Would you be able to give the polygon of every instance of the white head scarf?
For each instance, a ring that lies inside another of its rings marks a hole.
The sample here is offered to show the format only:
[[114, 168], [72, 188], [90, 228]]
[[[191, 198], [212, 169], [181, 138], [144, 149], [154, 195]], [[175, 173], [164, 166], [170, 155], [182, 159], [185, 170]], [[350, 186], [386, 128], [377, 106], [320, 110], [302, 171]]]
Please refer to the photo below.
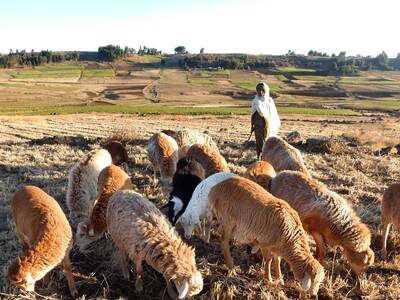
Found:
[[269, 120], [269, 124], [268, 137], [277, 136], [281, 124], [277, 110], [274, 102], [269, 93], [269, 88], [266, 83], [262, 83], [265, 93], [265, 95], [261, 97], [256, 94], [252, 102], [252, 110], [251, 114], [257, 111], [260, 115]]

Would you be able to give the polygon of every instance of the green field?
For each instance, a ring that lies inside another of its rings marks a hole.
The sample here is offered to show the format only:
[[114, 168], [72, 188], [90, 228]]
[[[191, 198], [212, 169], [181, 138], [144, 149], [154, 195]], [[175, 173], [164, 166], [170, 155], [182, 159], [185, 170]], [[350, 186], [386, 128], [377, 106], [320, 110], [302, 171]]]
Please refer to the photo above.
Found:
[[82, 73], [82, 77], [90, 78], [103, 77], [114, 77], [114, 70], [112, 69], [87, 69], [89, 70], [84, 70]]
[[[258, 81], [240, 80], [236, 80], [238, 81], [230, 81], [236, 86], [247, 90], [254, 91], [255, 91], [256, 85], [260, 82]], [[279, 87], [276, 85], [272, 83], [268, 83], [268, 85], [270, 89], [270, 91], [274, 92], [279, 91]]]
[[305, 75], [295, 75], [296, 80], [311, 81], [328, 82], [335, 81], [335, 77], [329, 76], [323, 76]]
[[400, 81], [391, 80], [383, 79], [371, 79], [363, 77], [354, 77], [350, 78], [341, 78], [338, 83], [340, 84], [349, 85], [395, 85], [400, 86]]
[[33, 69], [24, 69], [18, 70], [12, 73], [11, 76], [17, 79], [34, 79], [57, 78], [69, 78], [78, 77], [81, 75], [81, 71], [84, 66], [83, 64], [60, 64], [58, 65], [52, 65], [36, 67]]
[[210, 86], [214, 85], [215, 81], [206, 79], [190, 79], [192, 80], [188, 80], [188, 84], [189, 83], [196, 86]]
[[296, 68], [292, 67], [279, 67], [278, 70], [284, 73], [314, 73], [317, 71], [314, 69]]
[[351, 103], [348, 103], [341, 105], [341, 107], [350, 109], [365, 110], [373, 110], [377, 111], [388, 112], [396, 110], [400, 110], [400, 99], [395, 99], [391, 100], [356, 100]]

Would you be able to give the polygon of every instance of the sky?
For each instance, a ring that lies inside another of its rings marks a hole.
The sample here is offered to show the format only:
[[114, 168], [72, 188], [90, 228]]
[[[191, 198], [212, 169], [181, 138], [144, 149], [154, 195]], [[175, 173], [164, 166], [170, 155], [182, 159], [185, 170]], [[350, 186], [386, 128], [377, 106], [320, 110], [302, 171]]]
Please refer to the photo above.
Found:
[[207, 53], [285, 54], [289, 50], [305, 54], [311, 49], [330, 54], [346, 51], [347, 55], [376, 55], [384, 51], [391, 57], [395, 57], [400, 51], [400, 16], [400, 0], [268, 0], [206, 0], [196, 1], [170, 0], [166, 1], [102, 0], [33, 0], [3, 1], [1, 2], [0, 27], [0, 53], [8, 53], [10, 49], [42, 50], [47, 49], [55, 51], [64, 50], [96, 51], [99, 46], [111, 44], [131, 47], [137, 49], [142, 45], [153, 47], [171, 54], [176, 46], [183, 45], [190, 53], [198, 53], [202, 47]]

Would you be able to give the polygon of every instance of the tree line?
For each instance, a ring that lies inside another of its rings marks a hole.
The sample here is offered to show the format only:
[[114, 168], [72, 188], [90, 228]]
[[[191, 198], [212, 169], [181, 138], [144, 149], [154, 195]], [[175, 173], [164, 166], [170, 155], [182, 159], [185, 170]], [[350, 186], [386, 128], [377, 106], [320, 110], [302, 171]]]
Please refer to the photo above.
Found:
[[11, 48], [9, 53], [5, 55], [0, 55], [0, 66], [5, 68], [9, 68], [17, 66], [26, 66], [33, 67], [41, 65], [47, 63], [58, 63], [66, 61], [77, 61], [79, 58], [79, 52], [76, 51], [68, 53], [60, 52], [54, 52], [47, 50], [43, 50], [39, 52], [36, 52], [32, 49], [30, 53], [25, 50], [20, 50], [22, 51], [15, 50], [15, 53]]

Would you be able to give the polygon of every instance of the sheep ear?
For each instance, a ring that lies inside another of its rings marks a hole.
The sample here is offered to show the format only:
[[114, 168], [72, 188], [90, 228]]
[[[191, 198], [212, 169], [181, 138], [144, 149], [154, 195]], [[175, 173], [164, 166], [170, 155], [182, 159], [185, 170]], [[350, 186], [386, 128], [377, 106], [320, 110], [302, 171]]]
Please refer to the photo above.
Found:
[[176, 286], [178, 293], [178, 299], [183, 299], [187, 296], [189, 289], [189, 284], [187, 280], [184, 280], [182, 283], [182, 284]]
[[309, 273], [307, 272], [303, 278], [301, 282], [302, 289], [305, 291], [308, 291], [310, 289], [311, 285], [311, 279]]
[[365, 252], [364, 255], [363, 264], [367, 264], [368, 262], [368, 253]]

